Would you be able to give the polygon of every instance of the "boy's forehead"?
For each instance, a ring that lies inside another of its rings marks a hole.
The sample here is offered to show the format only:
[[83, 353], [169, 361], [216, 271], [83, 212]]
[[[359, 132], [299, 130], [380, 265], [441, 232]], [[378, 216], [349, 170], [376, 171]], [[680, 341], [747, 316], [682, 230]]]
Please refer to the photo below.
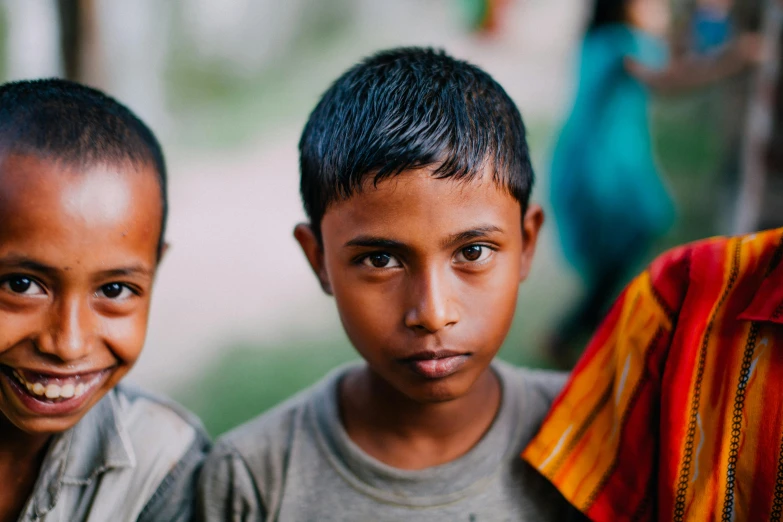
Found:
[[98, 164], [81, 168], [64, 163], [28, 155], [7, 155], [0, 162], [0, 214], [4, 223], [0, 226], [7, 233], [11, 232], [10, 228], [32, 228], [37, 226], [53, 228], [57, 222], [68, 223], [85, 231], [132, 225], [155, 238], [155, 232], [147, 229], [159, 227], [162, 211], [155, 173], [130, 172], [127, 167]]
[[432, 169], [418, 169], [407, 171], [374, 184], [371, 178], [360, 190], [344, 200], [333, 203], [326, 209], [321, 226], [324, 233], [329, 229], [339, 230], [341, 236], [362, 233], [390, 235], [404, 235], [417, 231], [429, 234], [449, 234], [458, 229], [475, 224], [490, 225], [506, 230], [521, 226], [521, 207], [518, 201], [487, 172], [480, 173], [471, 179], [439, 178], [434, 175]]
[[[132, 178], [143, 179], [146, 186], [149, 177], [142, 171], [152, 169], [123, 162], [113, 163], [88, 163], [79, 165], [71, 162], [32, 155], [4, 154], [0, 156], [0, 197], [6, 204], [23, 203], [27, 205], [34, 204], [39, 200], [54, 198], [62, 202], [67, 209], [78, 210], [91, 202], [99, 204], [110, 201], [122, 211], [130, 204], [128, 192], [121, 189], [133, 183]], [[150, 173], [155, 181], [154, 172]]]

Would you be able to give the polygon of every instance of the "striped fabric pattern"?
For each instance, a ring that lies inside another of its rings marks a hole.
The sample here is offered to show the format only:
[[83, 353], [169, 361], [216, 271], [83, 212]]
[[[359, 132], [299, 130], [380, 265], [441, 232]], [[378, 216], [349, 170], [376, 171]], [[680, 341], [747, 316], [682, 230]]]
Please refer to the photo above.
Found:
[[783, 262], [783, 229], [743, 237], [711, 239], [675, 249], [659, 258], [627, 287], [596, 334], [535, 439], [524, 452], [522, 457], [548, 477], [573, 504], [594, 521], [709, 520], [735, 521], [780, 520], [783, 514]]

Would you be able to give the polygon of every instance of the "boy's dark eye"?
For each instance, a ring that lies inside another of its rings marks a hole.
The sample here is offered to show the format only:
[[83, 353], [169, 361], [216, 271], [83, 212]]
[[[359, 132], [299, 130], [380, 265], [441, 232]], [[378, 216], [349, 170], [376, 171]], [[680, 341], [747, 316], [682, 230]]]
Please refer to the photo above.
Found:
[[8, 281], [9, 288], [12, 292], [17, 293], [24, 293], [28, 291], [31, 287], [33, 283], [31, 279], [24, 277], [14, 277]]
[[109, 298], [115, 298], [121, 294], [123, 289], [122, 285], [116, 283], [112, 283], [107, 285], [104, 285], [101, 289], [104, 295]]
[[387, 254], [375, 254], [368, 257], [372, 265], [377, 268], [381, 268], [386, 266], [389, 264], [391, 257]]
[[481, 256], [483, 248], [477, 245], [473, 245], [463, 249], [462, 253], [465, 259], [469, 261], [474, 261], [478, 260]]
[[470, 245], [461, 249], [456, 256], [456, 262], [461, 263], [476, 263], [488, 260], [494, 253], [494, 249], [484, 245]]
[[384, 253], [374, 253], [366, 256], [361, 262], [365, 265], [374, 268], [391, 268], [398, 267], [401, 265], [394, 256]]
[[13, 275], [0, 282], [0, 289], [15, 294], [29, 296], [36, 296], [45, 295], [45, 292], [41, 285], [31, 278], [23, 275]]
[[103, 297], [110, 299], [116, 299], [128, 297], [128, 295], [131, 291], [127, 286], [121, 283], [110, 283], [104, 285], [99, 288], [98, 294]]

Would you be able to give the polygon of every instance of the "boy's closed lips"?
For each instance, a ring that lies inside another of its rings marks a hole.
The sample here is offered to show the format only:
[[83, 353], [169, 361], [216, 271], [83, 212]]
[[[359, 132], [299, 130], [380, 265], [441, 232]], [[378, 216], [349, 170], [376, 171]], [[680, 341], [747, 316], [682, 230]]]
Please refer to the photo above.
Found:
[[409, 357], [400, 360], [400, 362], [406, 365], [413, 371], [424, 378], [431, 379], [440, 379], [451, 375], [459, 371], [469, 359], [472, 354], [465, 352], [460, 352], [448, 350], [425, 350], [416, 353]]

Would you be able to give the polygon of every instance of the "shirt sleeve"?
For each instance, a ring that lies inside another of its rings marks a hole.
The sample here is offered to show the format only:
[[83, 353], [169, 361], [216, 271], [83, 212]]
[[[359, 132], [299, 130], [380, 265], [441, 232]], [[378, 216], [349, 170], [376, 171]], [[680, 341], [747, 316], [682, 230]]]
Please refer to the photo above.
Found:
[[266, 520], [266, 511], [255, 486], [254, 480], [243, 459], [229, 446], [223, 445], [214, 449], [206, 461], [199, 478], [197, 498], [197, 513], [196, 520], [203, 522], [252, 522]]
[[189, 522], [194, 515], [196, 482], [199, 471], [209, 448], [209, 441], [205, 434], [199, 433], [196, 439], [181, 459], [168, 474], [147, 503], [137, 519], [138, 522], [159, 522], [163, 520], [173, 522]]
[[690, 251], [682, 247], [663, 256], [626, 288], [595, 335], [564, 389], [556, 400], [540, 431], [523, 453], [523, 458], [550, 480], [572, 504], [596, 521], [630, 520], [643, 513], [655, 487], [658, 445], [657, 439], [662, 377], [678, 311], [688, 285]]

